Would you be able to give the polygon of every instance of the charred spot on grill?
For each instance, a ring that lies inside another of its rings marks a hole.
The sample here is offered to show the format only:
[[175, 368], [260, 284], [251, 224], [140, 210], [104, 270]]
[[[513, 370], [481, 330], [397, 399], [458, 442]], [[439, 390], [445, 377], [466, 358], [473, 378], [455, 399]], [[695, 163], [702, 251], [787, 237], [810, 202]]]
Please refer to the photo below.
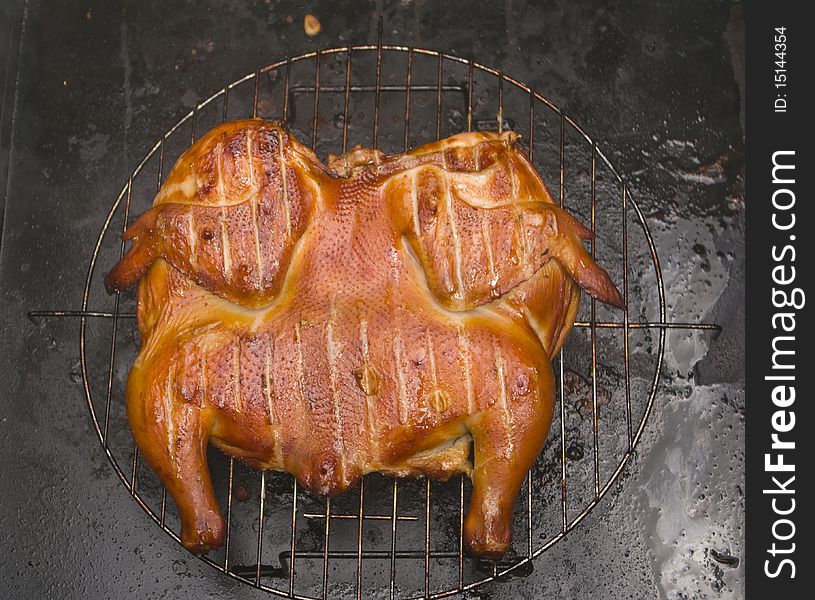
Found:
[[[594, 404], [593, 386], [591, 381], [587, 378], [574, 371], [567, 369], [564, 375], [564, 389], [566, 396], [572, 403], [573, 410], [576, 410], [581, 419], [590, 415], [593, 410]], [[597, 390], [597, 406], [600, 407], [607, 405], [611, 402], [611, 394], [607, 389], [598, 385]]]
[[238, 484], [240, 485], [236, 486], [234, 495], [236, 500], [243, 502], [247, 501], [249, 498], [249, 493], [247, 489], [243, 484]]
[[584, 450], [582, 444], [576, 443], [572, 443], [566, 450], [566, 457], [571, 460], [576, 461], [581, 460], [584, 456]]

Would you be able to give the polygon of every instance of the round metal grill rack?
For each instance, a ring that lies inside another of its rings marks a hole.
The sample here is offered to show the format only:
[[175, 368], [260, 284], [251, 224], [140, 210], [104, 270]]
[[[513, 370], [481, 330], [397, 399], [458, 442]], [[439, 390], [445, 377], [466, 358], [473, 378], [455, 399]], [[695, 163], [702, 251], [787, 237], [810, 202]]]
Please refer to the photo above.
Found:
[[551, 101], [527, 85], [493, 68], [437, 51], [382, 43], [381, 20], [377, 44], [318, 50], [266, 65], [221, 89], [190, 111], [158, 141], [135, 169], [111, 207], [92, 252], [81, 310], [33, 311], [29, 317], [78, 317], [79, 345], [84, 391], [98, 438], [112, 466], [137, 503], [169, 535], [179, 541], [179, 516], [156, 476], [144, 465], [130, 435], [124, 408], [124, 383], [138, 349], [134, 293], [105, 297], [100, 277], [125, 253], [119, 237], [134, 214], [147, 210], [172, 161], [204, 131], [224, 120], [254, 116], [279, 119], [322, 156], [359, 144], [396, 152], [464, 130], [510, 128], [522, 134], [526, 150], [561, 203], [596, 232], [590, 251], [621, 286], [627, 309], [621, 313], [590, 301], [581, 307], [572, 337], [553, 363], [558, 386], [555, 414], [549, 440], [518, 499], [514, 523], [515, 540], [510, 554], [499, 563], [471, 558], [464, 550], [461, 532], [469, 484], [462, 476], [446, 483], [367, 476], [358, 488], [336, 499], [320, 499], [301, 492], [292, 476], [278, 473], [260, 473], [211, 450], [209, 459], [227, 527], [225, 548], [200, 558], [227, 575], [277, 595], [292, 598], [362, 597], [441, 598], [502, 578], [530, 574], [534, 558], [553, 546], [586, 517], [620, 476], [642, 434], [656, 394], [668, 329], [719, 331], [715, 324], [666, 322], [666, 304], [658, 255], [645, 219], [618, 172], [590, 136]]

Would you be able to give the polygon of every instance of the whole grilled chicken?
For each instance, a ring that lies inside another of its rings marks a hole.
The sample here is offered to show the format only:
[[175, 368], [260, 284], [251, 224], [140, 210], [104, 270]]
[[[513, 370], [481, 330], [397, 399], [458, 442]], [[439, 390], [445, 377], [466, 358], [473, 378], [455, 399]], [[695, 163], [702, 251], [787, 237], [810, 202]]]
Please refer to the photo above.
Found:
[[227, 123], [214, 129], [182, 155], [149, 209], [124, 233], [133, 245], [104, 281], [110, 293], [139, 282], [137, 316], [143, 344], [126, 386], [128, 417], [138, 447], [177, 503], [182, 521], [182, 543], [200, 553], [223, 544], [225, 526], [214, 495], [206, 459], [207, 443], [258, 468], [291, 472], [308, 491], [329, 495], [344, 492], [368, 472], [441, 478], [462, 472], [473, 479], [473, 493], [463, 532], [467, 546], [476, 555], [499, 558], [510, 546], [512, 513], [519, 487], [543, 446], [550, 425], [554, 395], [551, 361], [572, 327], [582, 288], [603, 302], [622, 307], [621, 294], [581, 244], [592, 233], [554, 204], [540, 176], [514, 144], [517, 134], [465, 133], [394, 156], [359, 148], [324, 165], [279, 125], [256, 119]]

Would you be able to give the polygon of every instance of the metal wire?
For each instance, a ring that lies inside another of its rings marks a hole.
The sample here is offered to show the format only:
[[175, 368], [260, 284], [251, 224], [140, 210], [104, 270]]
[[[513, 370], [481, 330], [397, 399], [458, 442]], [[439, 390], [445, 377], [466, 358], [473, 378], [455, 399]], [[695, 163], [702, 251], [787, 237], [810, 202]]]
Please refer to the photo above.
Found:
[[[596, 319], [596, 300], [592, 297], [590, 301], [591, 318], [590, 323], [592, 385], [592, 416], [593, 438], [594, 486], [595, 499], [599, 496], [600, 486], [599, 459], [599, 431], [597, 385], [597, 348]], [[591, 148], [591, 231], [596, 232], [596, 146], [593, 141]], [[592, 236], [590, 242], [592, 259], [596, 259], [596, 236]]]
[[[560, 439], [561, 491], [562, 525], [561, 534], [565, 535], [568, 530], [568, 498], [566, 452], [566, 436], [565, 385], [564, 352], [562, 347], [559, 352], [559, 390], [560, 426]], [[560, 111], [559, 116], [559, 196], [559, 204], [562, 209], [565, 205], [565, 121], [564, 114]]]
[[[720, 332], [716, 324], [668, 322], [661, 270], [654, 242], [642, 213], [620, 175], [591, 137], [555, 104], [525, 84], [497, 70], [468, 60], [431, 50], [382, 43], [382, 21], [378, 22], [377, 43], [318, 50], [267, 65], [222, 88], [192, 109], [157, 142], [128, 179], [103, 222], [101, 231], [92, 252], [80, 310], [45, 310], [29, 312], [30, 319], [79, 317], [79, 346], [83, 389], [97, 436], [114, 469], [135, 500], [166, 533], [180, 543], [179, 535], [168, 526], [165, 518], [166, 490], [162, 490], [160, 511], [156, 512], [137, 486], [138, 453], [134, 447], [128, 478], [108, 442], [113, 383], [120, 321], [132, 323], [136, 314], [120, 311], [120, 294], [115, 295], [112, 312], [90, 308], [91, 291], [100, 287], [96, 272], [102, 247], [115, 218], [123, 211], [122, 232], [128, 223], [134, 183], [154, 156], [159, 158], [157, 185], [161, 184], [165, 145], [188, 122], [191, 127], [190, 143], [194, 142], [197, 116], [217, 99], [222, 99], [222, 120], [227, 120], [230, 91], [245, 84], [252, 86], [251, 116], [258, 116], [262, 77], [273, 71], [283, 70], [282, 120], [290, 118], [292, 92], [312, 94], [311, 145], [317, 147], [320, 93], [343, 93], [342, 152], [347, 150], [351, 94], [374, 93], [374, 111], [371, 127], [371, 142], [375, 147], [379, 143], [381, 96], [386, 91], [404, 91], [405, 99], [403, 142], [406, 150], [410, 142], [412, 91], [435, 92], [435, 137], [441, 137], [444, 92], [466, 93], [466, 128], [473, 129], [474, 73], [495, 77], [497, 96], [496, 128], [502, 131], [506, 124], [505, 85], [528, 95], [529, 158], [534, 161], [536, 107], [543, 106], [559, 121], [559, 204], [565, 205], [565, 131], [575, 131], [591, 148], [591, 229], [596, 229], [596, 171], [598, 164], [609, 171], [621, 187], [624, 308], [622, 321], [597, 321], [594, 300], [590, 306], [590, 320], [577, 322], [574, 327], [588, 329], [591, 342], [591, 375], [593, 458], [593, 498], [570, 519], [566, 446], [566, 401], [564, 352], [558, 354], [559, 387], [557, 391], [560, 420], [561, 527], [536, 549], [533, 534], [533, 477], [527, 476], [526, 518], [527, 536], [526, 553], [507, 563], [491, 563], [486, 571], [476, 568], [474, 580], [465, 579], [465, 556], [462, 537], [465, 493], [465, 478], [458, 479], [458, 535], [456, 551], [434, 551], [431, 542], [431, 504], [433, 489], [429, 480], [425, 482], [424, 522], [417, 516], [398, 513], [398, 480], [393, 480], [390, 515], [367, 514], [364, 504], [371, 493], [362, 481], [356, 514], [337, 513], [327, 499], [324, 514], [303, 513], [302, 517], [324, 519], [321, 551], [298, 548], [298, 484], [292, 477], [289, 548], [280, 553], [280, 568], [263, 565], [265, 504], [268, 482], [265, 473], [260, 474], [260, 492], [257, 516], [256, 563], [250, 567], [230, 564], [234, 459], [229, 459], [226, 542], [222, 564], [205, 555], [199, 558], [230, 576], [276, 595], [292, 598], [311, 598], [296, 591], [296, 563], [300, 560], [322, 560], [321, 598], [328, 598], [331, 560], [356, 560], [356, 598], [364, 597], [364, 567], [367, 560], [389, 560], [389, 597], [395, 598], [398, 560], [422, 560], [425, 574], [413, 592], [416, 598], [442, 598], [520, 571], [577, 526], [599, 502], [627, 464], [641, 436], [654, 401], [664, 353], [666, 331], [675, 329]], [[622, 330], [625, 368], [625, 422], [627, 448], [613, 473], [604, 481], [599, 471], [600, 420], [598, 414], [597, 371], [597, 329]], [[644, 236], [655, 275], [659, 317], [655, 322], [629, 320], [629, 240], [628, 221], [631, 211]], [[641, 417], [635, 427], [632, 404], [629, 336], [632, 330], [658, 330], [655, 369]], [[98, 341], [88, 336], [89, 319], [111, 320], [111, 328], [103, 415], [97, 415], [89, 375], [88, 343]], [[355, 551], [331, 550], [331, 522], [336, 519], [357, 519], [357, 542]], [[370, 520], [390, 520], [390, 550], [366, 550], [363, 525]], [[384, 53], [406, 53], [405, 85], [384, 85], [381, 78]], [[455, 560], [458, 586], [450, 589], [432, 590], [431, 560]], [[352, 56], [373, 52], [376, 61], [374, 86], [352, 83]], [[344, 86], [321, 85], [321, 64], [332, 54], [344, 58]], [[423, 527], [424, 547], [413, 551], [397, 551], [397, 536], [401, 526]], [[415, 66], [418, 59], [435, 60], [436, 85], [415, 83]], [[292, 65], [310, 61], [315, 65], [313, 84], [291, 85]], [[444, 65], [462, 65], [467, 71], [467, 87], [443, 83]], [[288, 579], [282, 586], [267, 585], [263, 578]], [[595, 240], [591, 241], [591, 254], [596, 257]], [[120, 244], [118, 257], [124, 253], [124, 243]]]

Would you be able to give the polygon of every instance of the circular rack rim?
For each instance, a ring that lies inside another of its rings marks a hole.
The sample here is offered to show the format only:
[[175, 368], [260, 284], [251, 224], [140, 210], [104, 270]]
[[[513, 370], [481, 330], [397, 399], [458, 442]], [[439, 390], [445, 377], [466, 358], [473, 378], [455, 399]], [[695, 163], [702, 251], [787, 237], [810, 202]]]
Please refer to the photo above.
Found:
[[[257, 87], [261, 75], [299, 61], [338, 53], [360, 51], [377, 51], [377, 72], [382, 51], [396, 51], [437, 57], [440, 63], [445, 60], [467, 65], [471, 74], [473, 68], [491, 74], [521, 89], [530, 96], [530, 104], [537, 99], [561, 117], [561, 133], [564, 124], [568, 124], [592, 145], [593, 158], [599, 157], [623, 187], [623, 206], [630, 202], [644, 231], [656, 274], [659, 302], [659, 339], [656, 368], [643, 415], [636, 431], [629, 440], [629, 448], [606, 483], [578, 515], [568, 522], [564, 511], [564, 526], [544, 544], [501, 571], [493, 563], [493, 574], [453, 589], [417, 597], [439, 598], [471, 589], [513, 572], [547, 550], [578, 525], [599, 502], [617, 479], [630, 458], [641, 436], [653, 404], [664, 354], [665, 332], [666, 307], [661, 269], [655, 246], [643, 214], [629, 192], [622, 177], [588, 134], [553, 102], [525, 84], [495, 69], [467, 59], [437, 51], [400, 45], [366, 44], [317, 50], [271, 63], [225, 86], [198, 104], [179, 120], [149, 151], [129, 177], [107, 216], [92, 255], [83, 296], [82, 311], [87, 313], [90, 290], [99, 250], [116, 212], [125, 199], [125, 225], [128, 221], [132, 181], [160, 148], [163, 160], [163, 142], [187, 122], [195, 119], [197, 112], [220, 97], [226, 98], [231, 90], [241, 84], [254, 79]], [[83, 385], [87, 402], [99, 440], [116, 473], [139, 505], [168, 534], [180, 544], [180, 537], [164, 523], [165, 489], [162, 499], [162, 515], [157, 515], [140, 496], [135, 485], [136, 459], [134, 455], [130, 481], [113, 455], [106, 441], [111, 397], [112, 357], [107, 390], [105, 418], [101, 427], [94, 408], [88, 380], [85, 350], [86, 314], [80, 316], [80, 348]], [[253, 581], [242, 575], [229, 570], [228, 561], [220, 565], [206, 555], [197, 555], [199, 559], [233, 578], [277, 595], [294, 598], [309, 598], [292, 593], [291, 585], [288, 593], [259, 583], [259, 576]], [[628, 288], [626, 275], [623, 294], [626, 301], [623, 327], [626, 332], [626, 344], [631, 325], [628, 321]], [[113, 322], [112, 347], [115, 343], [119, 317], [119, 292], [115, 297]], [[469, 128], [472, 123], [472, 76], [470, 74], [467, 119]], [[265, 493], [265, 472], [262, 484], [261, 503]], [[593, 330], [597, 327], [594, 317], [588, 326]], [[230, 489], [232, 482], [232, 459], [230, 458]], [[253, 111], [256, 115], [257, 93], [254, 98]], [[393, 570], [391, 570], [391, 589], [393, 592]], [[629, 404], [627, 414], [630, 423], [631, 416]], [[627, 239], [623, 245], [627, 255]], [[503, 119], [499, 116], [499, 128]], [[624, 267], [627, 272], [627, 260]]]
[[[408, 76], [405, 93], [410, 94], [410, 62], [415, 54], [438, 58], [438, 94], [441, 99], [441, 75], [443, 61], [467, 65], [469, 72], [467, 108], [468, 130], [472, 127], [473, 69], [498, 77], [499, 91], [498, 127], [503, 127], [503, 85], [505, 81], [529, 95], [531, 138], [534, 131], [534, 101], [541, 102], [560, 117], [561, 185], [560, 201], [563, 202], [563, 150], [564, 128], [567, 124], [581, 135], [592, 147], [592, 229], [594, 225], [595, 161], [598, 157], [611, 172], [622, 187], [623, 223], [623, 292], [626, 306], [622, 323], [597, 324], [592, 300], [592, 321], [575, 325], [591, 328], [593, 356], [592, 376], [596, 379], [596, 328], [616, 327], [624, 329], [628, 448], [606, 483], [600, 489], [597, 468], [597, 399], [594, 385], [595, 486], [594, 499], [573, 519], [567, 520], [565, 490], [563, 500], [563, 528], [538, 548], [532, 549], [531, 523], [532, 505], [527, 507], [530, 530], [527, 555], [503, 569], [493, 562], [492, 574], [467, 584], [463, 584], [461, 536], [459, 531], [459, 587], [431, 594], [428, 588], [429, 570], [425, 548], [425, 593], [416, 598], [440, 598], [474, 588], [513, 572], [544, 552], [571, 531], [600, 502], [627, 464], [642, 434], [653, 405], [664, 357], [666, 330], [677, 329], [721, 331], [715, 324], [666, 323], [666, 304], [661, 268], [653, 239], [643, 214], [629, 192], [625, 181], [589, 135], [554, 103], [529, 86], [491, 67], [443, 52], [400, 45], [381, 44], [381, 20], [378, 43], [348, 46], [313, 51], [268, 64], [218, 90], [183, 116], [151, 149], [130, 175], [105, 219], [90, 260], [80, 311], [30, 311], [29, 317], [80, 317], [80, 358], [83, 389], [98, 439], [116, 473], [139, 505], [165, 532], [180, 543], [179, 536], [164, 523], [165, 489], [162, 493], [162, 512], [158, 516], [138, 493], [136, 483], [137, 451], [134, 455], [129, 480], [107, 443], [115, 349], [119, 319], [136, 317], [119, 311], [120, 295], [116, 293], [113, 313], [89, 310], [90, 292], [99, 251], [115, 215], [124, 201], [124, 228], [128, 221], [133, 179], [139, 175], [147, 162], [159, 151], [159, 186], [161, 182], [164, 142], [184, 124], [191, 120], [194, 131], [197, 112], [218, 98], [224, 97], [224, 119], [229, 91], [254, 78], [253, 116], [257, 115], [258, 88], [261, 75], [286, 66], [284, 121], [286, 117], [288, 98], [288, 71], [293, 63], [314, 58], [317, 64], [317, 79], [314, 85], [315, 106], [314, 119], [316, 124], [320, 57], [333, 54], [347, 53], [345, 114], [347, 118], [351, 52], [376, 52], [376, 103], [373, 127], [376, 140], [378, 122], [381, 58], [383, 51], [408, 53]], [[628, 312], [627, 216], [630, 203], [645, 235], [654, 269], [659, 302], [659, 321], [630, 323]], [[654, 373], [644, 410], [636, 431], [632, 431], [628, 357], [628, 340], [630, 329], [659, 328], [659, 340]], [[88, 377], [86, 354], [86, 335], [87, 319], [96, 317], [113, 318], [104, 419], [101, 424], [95, 409]], [[309, 598], [294, 593], [292, 576], [287, 592], [261, 584], [261, 548], [263, 504], [266, 474], [262, 471], [257, 564], [254, 580], [229, 568], [228, 537], [225, 562], [219, 564], [204, 554], [198, 558], [233, 578], [276, 595], [292, 598]], [[394, 479], [394, 504], [390, 583], [391, 598], [394, 594], [396, 479]], [[295, 479], [293, 495], [291, 575], [294, 570], [294, 535], [296, 511], [297, 484]], [[323, 568], [323, 598], [326, 593], [328, 548], [326, 544]], [[232, 467], [234, 459], [230, 458], [229, 507], [232, 499]], [[343, 124], [343, 152], [346, 146], [348, 121], [345, 117]], [[329, 499], [325, 516], [327, 537], [331, 515]], [[561, 467], [565, 470], [564, 440], [561, 436]], [[357, 597], [361, 594], [360, 568], [357, 573]], [[559, 406], [563, 415], [564, 396], [561, 391]], [[437, 106], [437, 134], [439, 128], [440, 100]], [[427, 498], [430, 498], [430, 480], [427, 480]], [[120, 255], [124, 253], [125, 242], [121, 241]], [[461, 483], [461, 501], [463, 506], [463, 477]], [[526, 487], [531, 499], [531, 486]], [[313, 127], [312, 138], [317, 134]]]

